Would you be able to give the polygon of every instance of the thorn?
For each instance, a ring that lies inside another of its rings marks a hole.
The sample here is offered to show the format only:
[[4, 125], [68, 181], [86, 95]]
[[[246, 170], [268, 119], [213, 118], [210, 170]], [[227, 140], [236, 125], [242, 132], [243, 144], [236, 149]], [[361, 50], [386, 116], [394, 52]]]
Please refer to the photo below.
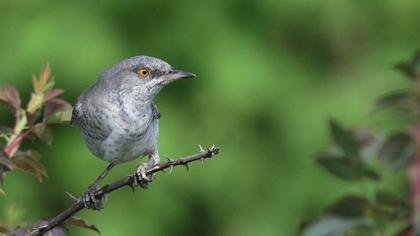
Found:
[[215, 147], [214, 143], [210, 148], [210, 150], [214, 151]]
[[175, 166], [171, 165], [169, 171], [169, 175], [171, 175], [173, 170], [173, 167]]
[[135, 183], [130, 184], [128, 185], [132, 190], [133, 193], [135, 193], [135, 188], [133, 184]]
[[188, 163], [184, 163], [186, 164], [182, 164], [186, 167], [187, 171], [189, 171], [189, 168]]
[[75, 197], [75, 196], [70, 193], [66, 191], [65, 192], [72, 200], [76, 201], [80, 200], [79, 199]]
[[200, 152], [205, 152], [205, 151], [201, 145], [198, 145], [200, 150]]
[[167, 162], [172, 162], [174, 160], [168, 157], [165, 158], [169, 161]]
[[205, 158], [200, 158], [201, 165], [201, 169], [203, 167], [204, 159]]

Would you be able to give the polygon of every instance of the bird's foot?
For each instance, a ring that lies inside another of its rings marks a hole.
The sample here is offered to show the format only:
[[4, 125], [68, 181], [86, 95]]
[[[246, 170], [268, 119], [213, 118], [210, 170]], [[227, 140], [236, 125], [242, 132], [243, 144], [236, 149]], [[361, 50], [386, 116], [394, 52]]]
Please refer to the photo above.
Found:
[[147, 163], [143, 163], [137, 168], [133, 175], [134, 181], [134, 186], [139, 186], [145, 189], [149, 188], [148, 187], [148, 184], [154, 180], [155, 178], [155, 174], [147, 175], [147, 171], [150, 167], [151, 166]]
[[98, 190], [98, 186], [96, 185], [91, 185], [81, 198], [81, 200], [83, 203], [85, 207], [85, 208], [95, 210], [102, 210], [107, 199], [105, 195], [102, 195], [99, 199], [95, 196], [95, 192]]

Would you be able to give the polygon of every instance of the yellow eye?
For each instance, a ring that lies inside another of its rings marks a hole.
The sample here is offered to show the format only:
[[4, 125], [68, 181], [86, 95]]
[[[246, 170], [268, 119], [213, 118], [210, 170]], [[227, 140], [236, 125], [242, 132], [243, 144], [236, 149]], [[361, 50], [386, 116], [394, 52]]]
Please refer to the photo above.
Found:
[[142, 68], [138, 70], [137, 73], [139, 76], [143, 77], [143, 78], [148, 76], [149, 74], [149, 70], [146, 68]]

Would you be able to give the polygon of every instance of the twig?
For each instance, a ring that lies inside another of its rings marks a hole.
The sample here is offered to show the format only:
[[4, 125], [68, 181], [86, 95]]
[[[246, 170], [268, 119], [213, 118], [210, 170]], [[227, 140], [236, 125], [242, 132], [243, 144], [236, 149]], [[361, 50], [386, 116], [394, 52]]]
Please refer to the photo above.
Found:
[[[210, 158], [219, 153], [219, 148], [213, 146], [205, 150], [200, 147], [200, 151], [196, 154], [178, 159], [173, 160], [169, 159], [169, 161], [155, 165], [146, 170], [146, 175], [150, 175], [157, 172], [162, 171], [168, 168], [172, 169], [175, 165], [176, 166], [182, 165], [188, 168], [188, 164], [193, 161], [202, 160]], [[79, 200], [65, 210], [53, 218], [49, 220], [47, 224], [40, 226], [34, 228], [31, 233], [28, 234], [28, 236], [41, 235], [52, 229], [57, 226], [63, 224], [69, 218], [76, 213], [80, 211], [85, 208], [83, 201]], [[94, 194], [95, 198], [100, 199], [106, 194], [114, 191], [125, 186], [129, 186], [132, 187], [134, 180], [133, 174], [124, 178], [107, 185], [97, 190]]]

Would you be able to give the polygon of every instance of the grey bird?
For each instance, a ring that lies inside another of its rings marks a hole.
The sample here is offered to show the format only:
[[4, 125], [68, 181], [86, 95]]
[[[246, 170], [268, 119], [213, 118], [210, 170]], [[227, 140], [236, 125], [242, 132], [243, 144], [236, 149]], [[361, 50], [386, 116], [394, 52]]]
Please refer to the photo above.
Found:
[[148, 167], [159, 163], [159, 158], [157, 146], [158, 132], [158, 121], [160, 117], [157, 107], [153, 100], [164, 86], [179, 79], [196, 77], [193, 73], [176, 69], [163, 60], [147, 56], [136, 56], [121, 61], [102, 73], [94, 84], [84, 91], [78, 98], [74, 106], [71, 123], [79, 127], [84, 141], [91, 153], [102, 160], [109, 162], [107, 167], [89, 187], [82, 200], [87, 208], [98, 210], [104, 207], [101, 199], [95, 199], [94, 194], [100, 183], [114, 166], [119, 163], [127, 162], [146, 155], [149, 157], [149, 161], [140, 165], [135, 172], [135, 183], [147, 188], [147, 183], [152, 181], [153, 177], [146, 176], [145, 171]]

